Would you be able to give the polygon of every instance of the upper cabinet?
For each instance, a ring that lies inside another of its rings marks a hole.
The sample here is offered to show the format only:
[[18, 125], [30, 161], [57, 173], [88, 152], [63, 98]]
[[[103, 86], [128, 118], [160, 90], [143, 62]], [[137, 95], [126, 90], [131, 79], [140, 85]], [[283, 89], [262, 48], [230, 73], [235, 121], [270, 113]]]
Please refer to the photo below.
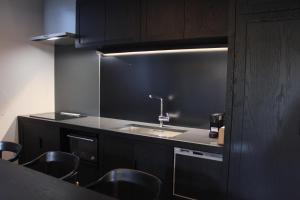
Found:
[[79, 35], [79, 39], [77, 39], [76, 43], [76, 47], [84, 47], [97, 46], [97, 44], [100, 44], [104, 42], [105, 30], [104, 32], [105, 22], [105, 1], [103, 0], [78, 0], [77, 3], [77, 34]]
[[153, 41], [170, 40], [174, 40], [183, 39], [184, 29], [184, 8], [185, 0], [142, 0], [143, 10], [143, 33], [142, 37], [143, 41]]
[[138, 42], [140, 38], [140, 14], [141, 16], [140, 7], [140, 0], [106, 0], [106, 12], [105, 16], [106, 20], [105, 29], [105, 43], [113, 44], [133, 42]]
[[79, 38], [77, 41], [77, 47], [96, 47], [100, 49], [111, 46], [118, 45], [132, 44], [153, 42], [178, 41], [185, 41], [191, 39], [216, 38], [220, 37], [225, 38], [227, 35], [228, 0], [136, 0], [78, 0], [77, 27], [77, 31]]
[[227, 35], [228, 14], [229, 4], [228, 0], [186, 0], [185, 7], [185, 24], [184, 37], [187, 39], [196, 38], [219, 37], [226, 37]]

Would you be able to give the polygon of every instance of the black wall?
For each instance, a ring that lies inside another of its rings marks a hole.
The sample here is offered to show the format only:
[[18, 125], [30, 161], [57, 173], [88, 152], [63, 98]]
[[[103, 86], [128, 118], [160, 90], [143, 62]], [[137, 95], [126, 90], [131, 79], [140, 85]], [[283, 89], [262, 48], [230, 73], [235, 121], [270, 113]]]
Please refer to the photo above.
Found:
[[172, 118], [169, 124], [203, 128], [209, 128], [209, 114], [217, 112], [224, 112], [225, 108], [226, 77], [227, 67], [227, 52], [211, 52], [209, 53], [200, 53], [178, 54], [137, 56], [115, 57], [102, 57], [101, 60], [100, 108], [102, 117], [117, 118], [138, 121], [151, 122], [158, 123], [157, 118], [160, 111], [160, 106], [159, 101], [147, 98], [149, 94], [154, 94], [165, 98], [165, 111], [178, 117]]
[[56, 46], [55, 49], [55, 112], [65, 111], [70, 112], [81, 113], [94, 116], [99, 116], [99, 56], [97, 55], [95, 50], [75, 49], [73, 44], [72, 46]]

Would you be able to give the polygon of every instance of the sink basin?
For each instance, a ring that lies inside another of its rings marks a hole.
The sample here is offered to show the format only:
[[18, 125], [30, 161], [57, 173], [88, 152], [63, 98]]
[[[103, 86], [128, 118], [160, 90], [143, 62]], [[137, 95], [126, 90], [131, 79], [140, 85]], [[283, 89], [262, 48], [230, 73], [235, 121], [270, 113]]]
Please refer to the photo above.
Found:
[[147, 126], [134, 124], [131, 124], [124, 127], [119, 128], [118, 130], [123, 131], [125, 131], [140, 134], [154, 135], [160, 137], [171, 138], [179, 135], [187, 131], [183, 130], [173, 129], [168, 128], [164, 128], [151, 126]]

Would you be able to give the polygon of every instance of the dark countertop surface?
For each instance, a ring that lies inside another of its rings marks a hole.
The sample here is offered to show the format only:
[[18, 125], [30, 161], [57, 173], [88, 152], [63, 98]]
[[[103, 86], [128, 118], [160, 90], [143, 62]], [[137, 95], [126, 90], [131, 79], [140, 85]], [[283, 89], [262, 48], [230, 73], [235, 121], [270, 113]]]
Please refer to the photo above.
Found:
[[79, 187], [53, 177], [43, 174], [7, 161], [0, 160], [0, 199], [7, 200], [69, 200], [115, 200], [115, 199], [86, 189], [81, 187]]
[[[87, 116], [89, 117], [78, 118], [58, 121], [49, 120], [43, 119], [38, 119], [41, 120], [51, 121], [57, 123], [63, 126], [64, 125], [70, 125], [96, 129], [111, 131], [119, 133], [123, 133], [129, 135], [135, 135], [147, 137], [156, 139], [155, 138], [164, 140], [180, 142], [188, 143], [198, 145], [203, 145], [212, 147], [216, 148], [222, 148], [223, 146], [218, 145], [216, 139], [209, 138], [209, 130], [203, 129], [174, 126], [170, 126], [166, 124], [165, 128], [172, 129], [184, 130], [185, 132], [181, 134], [171, 138], [160, 137], [155, 135], [139, 133], [135, 131], [131, 131], [119, 130], [121, 128], [131, 124], [135, 124], [139, 125], [148, 126], [159, 127], [159, 125], [157, 124], [148, 123], [133, 121], [124, 120], [108, 118]], [[33, 118], [28, 116], [22, 116], [26, 117]]]

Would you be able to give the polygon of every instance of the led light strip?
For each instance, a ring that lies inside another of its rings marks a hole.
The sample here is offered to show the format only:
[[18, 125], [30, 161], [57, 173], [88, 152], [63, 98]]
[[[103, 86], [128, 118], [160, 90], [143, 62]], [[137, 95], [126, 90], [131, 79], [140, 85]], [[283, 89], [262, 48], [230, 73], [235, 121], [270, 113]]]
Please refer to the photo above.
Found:
[[224, 52], [228, 51], [228, 48], [226, 47], [220, 47], [218, 48], [206, 48], [188, 49], [183, 49], [165, 50], [161, 50], [145, 51], [129, 52], [111, 53], [102, 53], [102, 56], [108, 57], [111, 56], [122, 56], [139, 55], [147, 55], [160, 54], [164, 54], [181, 53], [185, 53], [202, 52]]
[[60, 37], [54, 37], [47, 39], [47, 40], [51, 41], [60, 39]]

